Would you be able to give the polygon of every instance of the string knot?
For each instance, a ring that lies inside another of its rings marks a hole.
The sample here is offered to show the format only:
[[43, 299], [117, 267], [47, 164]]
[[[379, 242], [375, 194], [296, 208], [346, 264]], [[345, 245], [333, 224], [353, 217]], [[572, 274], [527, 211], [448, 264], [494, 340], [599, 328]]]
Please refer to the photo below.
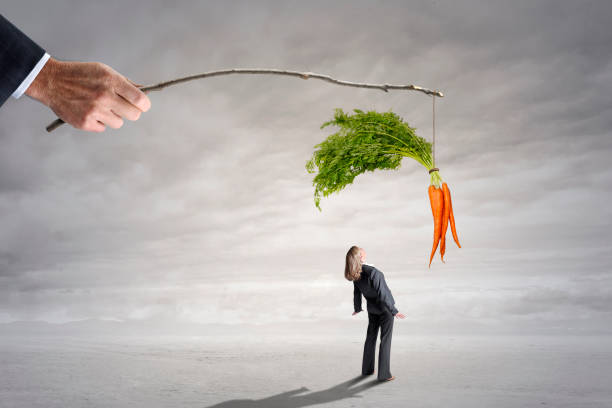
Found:
[[435, 168], [435, 167], [429, 170], [429, 174], [430, 174], [435, 171], [439, 171], [439, 168]]

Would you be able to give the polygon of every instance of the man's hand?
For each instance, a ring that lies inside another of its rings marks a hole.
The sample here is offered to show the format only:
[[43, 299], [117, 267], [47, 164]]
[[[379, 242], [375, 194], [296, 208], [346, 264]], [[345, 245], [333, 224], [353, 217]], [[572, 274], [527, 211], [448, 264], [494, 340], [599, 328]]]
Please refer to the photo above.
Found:
[[398, 312], [399, 313], [396, 313], [395, 317], [400, 319], [404, 319], [405, 318], [405, 314], [404, 316], [403, 314]]
[[117, 129], [123, 125], [123, 118], [131, 120], [137, 120], [141, 113], [150, 109], [151, 103], [148, 97], [126, 78], [106, 65], [101, 63], [60, 61], [50, 58], [25, 93], [29, 96], [38, 100], [53, 110], [59, 118], [77, 128], [88, 131], [101, 132], [105, 130], [105, 126]]

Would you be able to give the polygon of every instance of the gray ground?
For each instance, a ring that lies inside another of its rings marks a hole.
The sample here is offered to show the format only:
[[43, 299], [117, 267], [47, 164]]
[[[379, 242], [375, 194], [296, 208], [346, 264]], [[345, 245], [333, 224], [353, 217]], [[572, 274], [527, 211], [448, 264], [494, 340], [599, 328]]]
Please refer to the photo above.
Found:
[[352, 334], [331, 339], [324, 336], [230, 336], [174, 337], [19, 335], [0, 335], [0, 406], [13, 408], [26, 407], [212, 407], [289, 408], [309, 406], [348, 407], [612, 407], [612, 338], [605, 336], [411, 336], [405, 334], [393, 337], [392, 372], [397, 378], [393, 383], [377, 384], [372, 377], [359, 378], [362, 340]]

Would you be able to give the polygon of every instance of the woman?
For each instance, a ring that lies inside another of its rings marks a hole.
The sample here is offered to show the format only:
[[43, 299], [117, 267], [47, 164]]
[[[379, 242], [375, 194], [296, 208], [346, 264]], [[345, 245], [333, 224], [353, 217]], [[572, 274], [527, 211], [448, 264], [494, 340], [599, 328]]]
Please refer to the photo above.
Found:
[[370, 375], [374, 373], [375, 359], [375, 349], [379, 327], [381, 331], [381, 339], [379, 351], [378, 381], [390, 381], [396, 379], [390, 373], [390, 352], [394, 317], [404, 319], [404, 315], [395, 308], [393, 297], [385, 281], [383, 273], [371, 265], [365, 263], [366, 255], [365, 250], [353, 245], [346, 254], [345, 277], [348, 281], [353, 281], [354, 287], [354, 315], [362, 311], [361, 302], [362, 293], [366, 299], [369, 321], [364, 349], [362, 367], [362, 375]]

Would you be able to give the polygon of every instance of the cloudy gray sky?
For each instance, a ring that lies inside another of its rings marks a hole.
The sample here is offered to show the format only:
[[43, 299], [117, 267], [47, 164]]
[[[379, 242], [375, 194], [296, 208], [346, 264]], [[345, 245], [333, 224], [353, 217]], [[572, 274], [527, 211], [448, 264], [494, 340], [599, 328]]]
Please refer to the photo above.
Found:
[[179, 2], [19, 1], [3, 2], [2, 13], [58, 59], [103, 61], [138, 83], [150, 84], [184, 75], [224, 68], [270, 67], [319, 72], [346, 80], [414, 84], [442, 90], [447, 96], [437, 102], [437, 163], [451, 187], [462, 249], [449, 245], [446, 265], [437, 260], [427, 269], [432, 231], [425, 170], [406, 158], [400, 171], [363, 174], [347, 190], [323, 200], [321, 213], [313, 206], [311, 176], [303, 168], [314, 147], [331, 132], [318, 128], [338, 107], [395, 111], [424, 137], [431, 138], [431, 98], [420, 93], [362, 90], [285, 77], [233, 76], [202, 80], [151, 94], [152, 109], [137, 122], [100, 134], [88, 134], [65, 126], [48, 135], [43, 129], [54, 117], [48, 109], [27, 97], [7, 102], [0, 111], [0, 322], [37, 319], [56, 323], [91, 318], [168, 320], [203, 323], [261, 323], [350, 319], [352, 287], [342, 277], [344, 254], [353, 243], [366, 248], [371, 262], [384, 271], [399, 308], [413, 326], [454, 322], [595, 330], [612, 324], [612, 232], [612, 160], [612, 53], [612, 6], [604, 1], [497, 1]]

